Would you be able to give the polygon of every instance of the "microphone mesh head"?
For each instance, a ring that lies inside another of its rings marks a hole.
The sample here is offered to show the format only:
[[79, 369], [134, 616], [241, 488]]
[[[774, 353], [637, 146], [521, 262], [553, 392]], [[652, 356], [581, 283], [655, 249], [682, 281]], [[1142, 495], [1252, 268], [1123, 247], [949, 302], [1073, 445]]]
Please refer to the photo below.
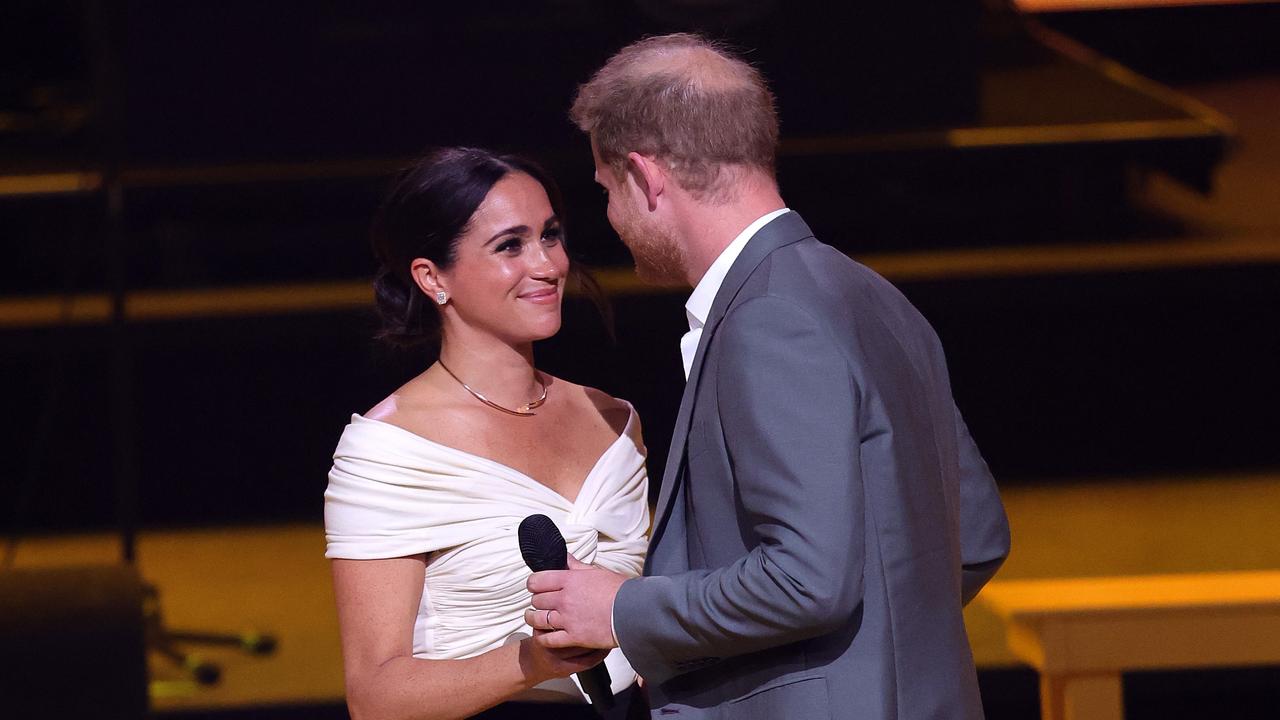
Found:
[[567, 569], [567, 550], [564, 538], [552, 520], [543, 514], [535, 514], [527, 517], [519, 524], [518, 537], [521, 554], [526, 564], [535, 572], [547, 570], [560, 570]]

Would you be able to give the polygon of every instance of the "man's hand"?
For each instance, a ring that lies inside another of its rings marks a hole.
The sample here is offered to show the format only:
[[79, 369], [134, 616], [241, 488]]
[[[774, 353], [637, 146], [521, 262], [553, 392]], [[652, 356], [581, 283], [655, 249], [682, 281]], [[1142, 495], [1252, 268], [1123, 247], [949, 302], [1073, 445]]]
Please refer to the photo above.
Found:
[[533, 594], [532, 604], [534, 609], [525, 611], [525, 620], [533, 629], [545, 632], [535, 633], [534, 641], [545, 648], [562, 648], [573, 647], [606, 649], [616, 647], [612, 629], [612, 608], [618, 589], [628, 577], [594, 566], [584, 564], [569, 556], [569, 570], [537, 572], [530, 576], [526, 586]]

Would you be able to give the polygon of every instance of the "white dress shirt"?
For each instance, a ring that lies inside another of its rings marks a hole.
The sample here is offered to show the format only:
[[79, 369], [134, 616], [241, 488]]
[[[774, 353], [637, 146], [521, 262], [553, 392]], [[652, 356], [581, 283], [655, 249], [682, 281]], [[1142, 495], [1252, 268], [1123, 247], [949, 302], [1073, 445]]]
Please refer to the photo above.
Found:
[[685, 305], [686, 313], [690, 329], [680, 340], [680, 347], [686, 379], [688, 379], [704, 327], [715, 298], [729, 270], [748, 242], [760, 229], [777, 217], [789, 211], [787, 207], [766, 214], [748, 225], [722, 252], [707, 270], [694, 289]]

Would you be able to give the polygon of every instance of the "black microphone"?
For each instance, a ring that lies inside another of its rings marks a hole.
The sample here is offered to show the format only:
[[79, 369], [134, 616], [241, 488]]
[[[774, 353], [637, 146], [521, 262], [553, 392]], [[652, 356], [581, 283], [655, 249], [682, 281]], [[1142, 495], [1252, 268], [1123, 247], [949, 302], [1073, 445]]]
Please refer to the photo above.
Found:
[[[551, 518], [541, 514], [534, 514], [525, 518], [519, 525], [518, 536], [521, 554], [528, 567], [535, 572], [568, 569], [566, 542]], [[575, 674], [597, 713], [602, 715], [615, 704], [611, 689], [611, 679], [604, 662]]]

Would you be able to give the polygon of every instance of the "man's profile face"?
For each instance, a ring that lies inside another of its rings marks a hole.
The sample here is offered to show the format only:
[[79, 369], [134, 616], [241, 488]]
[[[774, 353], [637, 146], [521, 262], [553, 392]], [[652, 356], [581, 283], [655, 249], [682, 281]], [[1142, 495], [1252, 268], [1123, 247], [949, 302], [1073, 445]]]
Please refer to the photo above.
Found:
[[638, 276], [644, 281], [662, 284], [685, 282], [686, 276], [683, 249], [675, 237], [655, 220], [649, 211], [645, 195], [629, 174], [619, 178], [612, 167], [602, 162], [593, 141], [592, 149], [595, 166], [595, 180], [608, 195], [607, 218], [623, 243], [632, 254]]

